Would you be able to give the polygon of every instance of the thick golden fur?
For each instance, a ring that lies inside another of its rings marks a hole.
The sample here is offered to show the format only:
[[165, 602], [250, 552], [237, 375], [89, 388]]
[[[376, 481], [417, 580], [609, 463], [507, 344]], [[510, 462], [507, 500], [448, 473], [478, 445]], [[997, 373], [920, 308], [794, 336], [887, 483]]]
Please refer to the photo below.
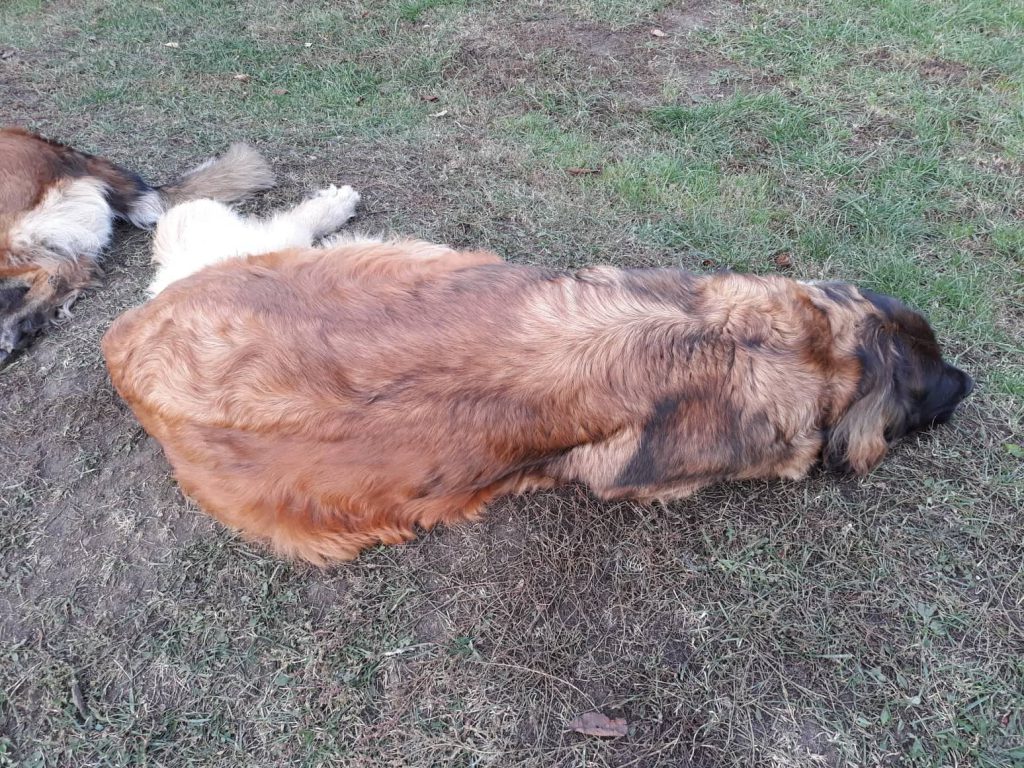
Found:
[[[495, 254], [419, 243], [357, 241], [323, 249], [297, 249], [228, 261], [171, 284], [154, 300], [119, 317], [102, 342], [112, 381], [149, 433], [161, 443], [184, 490], [219, 520], [283, 554], [317, 563], [352, 558], [365, 546], [409, 540], [416, 529], [475, 516], [494, 495], [573, 482], [586, 483], [600, 498], [672, 499], [721, 480], [804, 476], [821, 455], [863, 473], [880, 461], [890, 441], [909, 429], [946, 419], [971, 386], [967, 375], [943, 363], [927, 322], [897, 303], [842, 284], [803, 284], [789, 279], [731, 274], [695, 275], [676, 269], [621, 270], [599, 267], [572, 273], [503, 263]], [[929, 414], [901, 401], [894, 377], [917, 396], [936, 397]]]
[[0, 357], [0, 363], [48, 323], [58, 308], [66, 309], [97, 276], [99, 256], [111, 239], [113, 221], [119, 217], [141, 227], [152, 227], [167, 206], [201, 196], [231, 201], [273, 184], [273, 175], [263, 159], [253, 150], [243, 145], [235, 145], [219, 158], [210, 160], [168, 185], [154, 188], [148, 185], [139, 176], [104, 159], [90, 155], [16, 128], [0, 129]]

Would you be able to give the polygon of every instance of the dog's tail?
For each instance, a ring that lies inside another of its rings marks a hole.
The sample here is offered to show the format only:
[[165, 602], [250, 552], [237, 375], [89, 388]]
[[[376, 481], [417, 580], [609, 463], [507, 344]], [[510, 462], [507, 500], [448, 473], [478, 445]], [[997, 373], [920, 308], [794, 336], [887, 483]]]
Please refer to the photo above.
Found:
[[192, 199], [208, 198], [224, 202], [234, 202], [254, 192], [272, 187], [275, 181], [273, 172], [263, 157], [252, 147], [241, 143], [232, 145], [219, 157], [209, 159], [171, 183], [156, 189], [167, 208]]
[[150, 187], [144, 184], [136, 196], [128, 201], [123, 215], [136, 225], [145, 228], [151, 228], [164, 212], [175, 205], [189, 200], [207, 198], [225, 202], [237, 201], [254, 192], [272, 187], [275, 182], [274, 174], [265, 159], [252, 147], [241, 143], [232, 145], [222, 155], [207, 160], [170, 183], [159, 187]]

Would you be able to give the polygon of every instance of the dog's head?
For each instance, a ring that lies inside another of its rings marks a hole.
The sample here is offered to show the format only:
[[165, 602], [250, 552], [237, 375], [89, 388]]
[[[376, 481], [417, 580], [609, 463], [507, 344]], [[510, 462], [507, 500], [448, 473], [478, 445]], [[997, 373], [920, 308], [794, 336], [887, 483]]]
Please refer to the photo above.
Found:
[[35, 334], [44, 328], [49, 320], [50, 310], [40, 310], [25, 313], [24, 308], [28, 286], [14, 280], [0, 280], [0, 368], [7, 363], [17, 351], [24, 348]]
[[907, 434], [947, 422], [960, 402], [972, 392], [974, 382], [968, 374], [944, 361], [933, 331], [923, 316], [893, 298], [864, 290], [846, 292], [854, 311], [849, 316], [855, 318], [853, 341], [860, 364], [860, 378], [854, 397], [829, 428], [824, 451], [826, 465], [860, 474], [868, 472], [880, 462], [891, 444]]

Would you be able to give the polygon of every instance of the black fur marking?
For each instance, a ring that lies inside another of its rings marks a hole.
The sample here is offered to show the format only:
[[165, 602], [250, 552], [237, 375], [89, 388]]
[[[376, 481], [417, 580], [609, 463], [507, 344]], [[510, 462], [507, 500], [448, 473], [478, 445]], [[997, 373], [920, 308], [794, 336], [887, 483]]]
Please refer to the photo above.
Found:
[[846, 283], [838, 282], [824, 282], [817, 285], [829, 299], [839, 304], [848, 304], [854, 300], [854, 294], [852, 286]]
[[133, 186], [132, 192], [126, 194], [123, 190], [118, 190], [108, 184], [105, 196], [107, 202], [110, 206], [119, 216], [127, 218], [133, 204], [144, 194], [153, 189], [138, 174], [115, 166], [127, 182]]
[[16, 311], [23, 305], [25, 296], [28, 291], [28, 286], [26, 285], [8, 282], [0, 283], [0, 316], [12, 313]]
[[621, 285], [636, 295], [655, 300], [668, 306], [675, 307], [687, 314], [699, 314], [699, 295], [696, 291], [697, 278], [694, 274], [683, 269], [672, 269], [638, 268], [623, 271]]
[[666, 480], [660, 460], [665, 439], [670, 429], [670, 423], [682, 401], [681, 395], [665, 397], [656, 404], [652, 414], [645, 424], [638, 449], [615, 481], [615, 485], [621, 487], [641, 487], [661, 484]]
[[[637, 451], [615, 481], [616, 487], [656, 489], [693, 479], [725, 477], [744, 465], [750, 441], [770, 443], [774, 429], [765, 413], [743, 414], [713, 392], [699, 391], [686, 396], [667, 396], [657, 403], [643, 430]], [[698, 426], [706, 427], [703, 433], [697, 430]]]

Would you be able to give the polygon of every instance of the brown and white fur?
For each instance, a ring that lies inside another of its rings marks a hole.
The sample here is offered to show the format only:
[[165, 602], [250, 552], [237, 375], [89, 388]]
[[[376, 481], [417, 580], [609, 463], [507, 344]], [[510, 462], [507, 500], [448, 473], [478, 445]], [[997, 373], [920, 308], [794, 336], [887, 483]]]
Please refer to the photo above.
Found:
[[259, 153], [238, 143], [219, 158], [209, 160], [164, 187], [152, 187], [134, 173], [107, 161], [16, 128], [0, 129], [0, 359], [0, 363], [49, 323], [58, 311], [66, 312], [80, 292], [96, 280], [101, 254], [111, 240], [114, 219], [124, 219], [141, 228], [151, 228], [167, 208], [182, 201], [208, 197], [229, 202], [273, 185], [273, 174]]
[[[719, 481], [758, 478], [801, 479], [819, 459], [861, 474], [873, 468], [900, 435], [947, 420], [973, 386], [969, 376], [944, 362], [927, 321], [898, 302], [842, 283], [807, 284], [788, 279], [724, 273], [699, 276], [682, 270], [590, 268], [574, 272], [508, 264], [492, 253], [412, 241], [339, 240], [323, 248], [308, 247], [317, 227], [309, 224], [295, 243], [276, 242], [280, 250], [224, 260], [203, 250], [230, 212], [191, 203], [173, 229], [175, 210], [158, 226], [156, 298], [118, 318], [102, 342], [112, 381], [149, 433], [161, 443], [183, 489], [222, 522], [282, 554], [320, 563], [355, 557], [366, 546], [408, 540], [416, 529], [473, 517], [497, 494], [583, 482], [600, 498], [674, 499]], [[173, 282], [164, 273], [186, 258], [202, 268]], [[349, 212], [339, 205], [336, 224]]]

